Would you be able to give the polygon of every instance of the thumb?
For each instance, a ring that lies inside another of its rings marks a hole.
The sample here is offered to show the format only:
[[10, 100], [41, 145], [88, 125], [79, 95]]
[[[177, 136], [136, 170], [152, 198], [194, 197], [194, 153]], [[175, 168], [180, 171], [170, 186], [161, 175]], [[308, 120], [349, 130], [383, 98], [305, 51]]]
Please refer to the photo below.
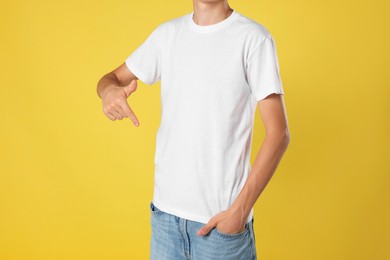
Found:
[[130, 84], [124, 88], [125, 94], [126, 92], [126, 97], [130, 97], [128, 96], [137, 89], [137, 80], [135, 79], [133, 80], [132, 80]]
[[216, 221], [212, 219], [207, 223], [207, 224], [202, 227], [197, 231], [197, 235], [203, 236], [204, 235], [208, 234], [211, 230], [212, 229], [216, 226]]

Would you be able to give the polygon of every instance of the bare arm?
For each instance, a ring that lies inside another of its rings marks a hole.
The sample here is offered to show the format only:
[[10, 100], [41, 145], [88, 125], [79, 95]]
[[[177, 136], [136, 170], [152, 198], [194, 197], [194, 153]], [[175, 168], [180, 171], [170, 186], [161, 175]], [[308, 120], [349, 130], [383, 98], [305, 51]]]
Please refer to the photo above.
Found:
[[127, 102], [127, 98], [137, 89], [137, 82], [138, 78], [128, 69], [125, 63], [122, 63], [119, 67], [108, 73], [103, 76], [99, 81], [97, 85], [97, 92], [98, 96], [102, 99], [102, 105], [103, 113], [113, 121], [117, 119], [121, 120], [122, 119], [128, 117], [132, 120], [135, 126], [139, 126], [139, 121]]
[[105, 90], [111, 86], [120, 87], [124, 87], [130, 84], [132, 80], [138, 80], [138, 79], [127, 67], [125, 63], [124, 63], [119, 66], [119, 67], [108, 73], [103, 76], [99, 81], [97, 87], [97, 93], [100, 98], [102, 98], [102, 94]]
[[241, 218], [244, 223], [251, 209], [273, 175], [279, 163], [287, 148], [290, 141], [290, 136], [284, 102], [283, 95], [271, 94], [266, 98], [258, 102], [258, 108], [262, 118], [263, 123], [265, 127], [265, 138], [261, 147], [252, 166], [251, 172], [245, 184], [236, 200], [231, 206], [231, 210], [236, 212]]
[[237, 198], [229, 208], [212, 217], [207, 224], [200, 228], [196, 233], [201, 236], [209, 233], [212, 228], [215, 227], [224, 232], [230, 234], [239, 233], [243, 231], [251, 209], [273, 175], [290, 141], [290, 136], [287, 122], [287, 118], [283, 99], [283, 95], [276, 94], [272, 94], [267, 97], [259, 101], [257, 105], [261, 115], [265, 128], [266, 136], [259, 152], [252, 166], [251, 171], [246, 182]]

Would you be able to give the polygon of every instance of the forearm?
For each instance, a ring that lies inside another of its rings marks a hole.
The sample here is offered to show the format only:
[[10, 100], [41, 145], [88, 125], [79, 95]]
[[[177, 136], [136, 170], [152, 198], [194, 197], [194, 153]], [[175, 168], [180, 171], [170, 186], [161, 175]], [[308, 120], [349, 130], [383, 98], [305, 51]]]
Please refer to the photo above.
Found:
[[238, 212], [241, 216], [243, 221], [245, 221], [256, 201], [272, 177], [288, 145], [289, 141], [288, 136], [282, 134], [278, 135], [273, 134], [265, 137], [264, 141], [256, 157], [247, 180], [240, 193], [230, 208], [230, 210]]
[[102, 98], [102, 95], [105, 90], [111, 86], [121, 87], [118, 79], [115, 75], [114, 73], [109, 73], [105, 75], [99, 80], [99, 81], [97, 85], [97, 93], [100, 98]]

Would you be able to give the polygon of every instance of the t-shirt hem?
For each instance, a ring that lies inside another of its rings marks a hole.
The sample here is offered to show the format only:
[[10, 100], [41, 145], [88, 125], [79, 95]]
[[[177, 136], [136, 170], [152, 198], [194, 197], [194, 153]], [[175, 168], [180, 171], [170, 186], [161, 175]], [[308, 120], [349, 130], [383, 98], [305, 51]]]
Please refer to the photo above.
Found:
[[[185, 213], [174, 209], [160, 202], [153, 199], [153, 204], [160, 210], [166, 213], [173, 215], [192, 221], [199, 222], [205, 224], [207, 224], [211, 218], [212, 217], [207, 217], [194, 214]], [[250, 219], [248, 222], [248, 218], [246, 222], [249, 223], [252, 219], [253, 217], [252, 210], [248, 217]]]

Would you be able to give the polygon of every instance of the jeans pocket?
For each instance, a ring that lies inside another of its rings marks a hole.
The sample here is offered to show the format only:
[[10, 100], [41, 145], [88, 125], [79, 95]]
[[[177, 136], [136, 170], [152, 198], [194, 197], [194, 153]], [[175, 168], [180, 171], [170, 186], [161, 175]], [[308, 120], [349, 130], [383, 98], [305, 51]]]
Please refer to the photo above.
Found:
[[224, 238], [232, 238], [232, 239], [241, 237], [245, 235], [249, 232], [249, 223], [246, 223], [245, 226], [244, 230], [238, 233], [231, 234], [229, 233], [225, 233], [221, 231], [216, 227], [214, 229], [216, 234], [221, 237]]
[[159, 215], [163, 213], [163, 211], [162, 211], [155, 206], [151, 200], [150, 205], [150, 211], [152, 216], [157, 215]]

